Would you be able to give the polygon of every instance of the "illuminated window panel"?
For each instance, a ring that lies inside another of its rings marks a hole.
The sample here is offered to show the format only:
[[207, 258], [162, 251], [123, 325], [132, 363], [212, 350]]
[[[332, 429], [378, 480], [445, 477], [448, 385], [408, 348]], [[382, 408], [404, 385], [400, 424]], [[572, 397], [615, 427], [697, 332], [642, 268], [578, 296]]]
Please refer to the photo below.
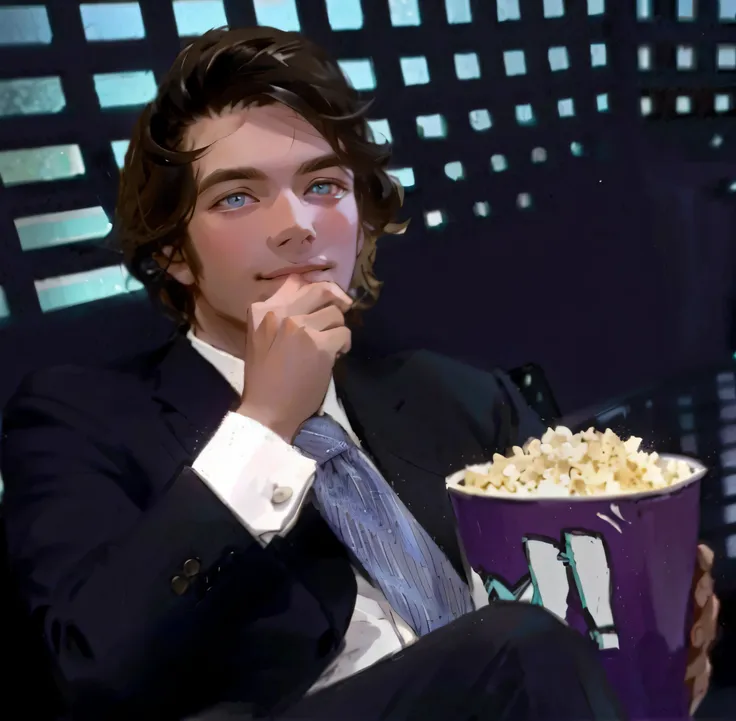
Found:
[[490, 113], [487, 109], [476, 109], [469, 112], [469, 121], [472, 129], [478, 132], [486, 131], [492, 127], [492, 117]]
[[411, 189], [415, 187], [415, 176], [412, 168], [389, 169], [388, 174], [393, 177], [406, 189]]
[[607, 93], [596, 95], [596, 105], [598, 112], [609, 112], [609, 97]]
[[642, 116], [647, 116], [652, 114], [653, 110], [653, 102], [651, 97], [644, 96], [640, 100], [640, 112]]
[[736, 22], [736, 0], [718, 0], [719, 4], [719, 20], [727, 22]]
[[694, 70], [696, 65], [695, 60], [695, 54], [693, 46], [689, 45], [678, 45], [676, 51], [676, 65], [678, 70]]
[[545, 18], [555, 18], [564, 16], [564, 0], [543, 0], [543, 9]]
[[675, 109], [678, 114], [690, 114], [692, 111], [692, 102], [690, 97], [686, 96], [678, 96], [676, 99]]
[[714, 101], [714, 108], [716, 112], [720, 113], [724, 113], [729, 112], [732, 108], [732, 100], [730, 95], [726, 94], [716, 94]]
[[108, 217], [101, 206], [77, 210], [18, 218], [14, 222], [22, 250], [30, 251], [106, 237], [112, 227]]
[[520, 20], [521, 16], [519, 0], [496, 0], [497, 6], [497, 17], [499, 22], [512, 21]]
[[481, 74], [478, 56], [475, 52], [469, 53], [458, 53], [454, 55], [454, 60], [456, 75], [458, 79], [462, 80], [475, 79], [479, 78]]
[[46, 8], [42, 4], [37, 5], [0, 7], [0, 46], [7, 45], [26, 45], [49, 44], [52, 40], [52, 33]]
[[392, 142], [392, 133], [391, 133], [389, 121], [385, 119], [379, 120], [369, 120], [368, 123], [374, 137], [374, 141], [379, 144], [390, 143]]
[[550, 69], [554, 72], [567, 70], [570, 66], [567, 48], [562, 46], [548, 48], [548, 58]]
[[651, 46], [647, 45], [640, 45], [638, 49], [638, 69], [644, 71], [648, 71], [652, 69], [652, 57]]
[[[711, 139], [709, 145], [713, 148], [718, 148], [722, 146], [724, 141], [722, 136], [719, 134], [715, 134]], [[736, 360], [736, 355], [734, 357]]]
[[0, 151], [0, 177], [6, 186], [71, 178], [85, 174], [85, 168], [79, 145], [59, 145], [36, 148]]
[[602, 67], [607, 65], [607, 49], [605, 43], [592, 43], [590, 47], [591, 67]]
[[503, 54], [506, 76], [513, 76], [526, 74], [526, 68], [525, 55], [523, 50], [513, 50], [509, 51], [505, 51]]
[[431, 210], [424, 213], [425, 223], [428, 228], [439, 228], [443, 226], [447, 223], [447, 218], [445, 213], [441, 210]]
[[400, 63], [403, 79], [406, 86], [426, 84], [430, 82], [430, 76], [426, 57], [422, 56], [416, 56], [414, 57], [400, 57]]
[[574, 140], [570, 145], [571, 154], [575, 157], [582, 157], [584, 152], [583, 147], [581, 143]]
[[532, 207], [532, 199], [529, 193], [524, 192], [517, 195], [517, 208], [524, 210], [528, 209]]
[[0, 80], [0, 117], [8, 117], [22, 115], [37, 115], [57, 113], [64, 109], [66, 102], [61, 83], [60, 78], [56, 77], [43, 77], [39, 78], [24, 78], [5, 80]]
[[359, 90], [370, 90], [376, 88], [376, 82], [372, 60], [368, 59], [361, 59], [359, 60], [339, 60], [338, 62], [342, 71], [354, 89]]
[[548, 157], [546, 149], [542, 147], [535, 147], [532, 151], [531, 156], [531, 160], [533, 164], [540, 164], [546, 162]]
[[50, 312], [123, 294], [142, 290], [143, 286], [129, 275], [122, 265], [117, 265], [91, 271], [41, 280], [34, 283], [40, 306], [43, 312]]
[[719, 45], [717, 49], [717, 65], [718, 69], [722, 69], [731, 70], [736, 69], [736, 45]]
[[331, 29], [336, 31], [353, 30], [362, 28], [364, 19], [361, 4], [361, 0], [326, 0], [326, 6], [329, 22]]
[[395, 27], [417, 26], [421, 24], [421, 19], [418, 0], [388, 0], [390, 14], [391, 24]]
[[[9, 317], [10, 313], [5, 292], [1, 285], [0, 287], [0, 319]], [[1, 491], [1, 481], [0, 483], [0, 493]]]
[[440, 113], [426, 116], [417, 116], [416, 120], [418, 133], [420, 137], [427, 139], [443, 138], [447, 136], [447, 124], [445, 118]]
[[587, 0], [588, 16], [596, 16], [605, 14], [605, 0]]
[[252, 0], [258, 25], [273, 27], [285, 31], [299, 31], [301, 28], [297, 8], [296, 0]]
[[87, 3], [79, 5], [85, 36], [88, 41], [109, 41], [145, 38], [145, 30], [139, 4], [135, 2], [120, 2], [118, 3]]
[[454, 181], [463, 180], [465, 176], [463, 165], [460, 161], [453, 161], [445, 164], [444, 169], [445, 175], [449, 178]]
[[473, 212], [476, 217], [486, 218], [490, 215], [491, 209], [490, 204], [486, 201], [480, 201], [473, 204]]
[[498, 154], [494, 154], [490, 160], [491, 167], [494, 172], [503, 172], [508, 168], [508, 164], [506, 159], [504, 155]]
[[111, 142], [111, 145], [117, 166], [121, 169], [124, 165], [125, 155], [129, 146], [129, 140], [119, 140]]
[[649, 20], [653, 18], [653, 13], [652, 0], [636, 0], [636, 5], [637, 19], [642, 20]]
[[685, 21], [690, 21], [695, 19], [695, 11], [696, 13], [695, 4], [696, 0], [677, 0], [677, 14], [678, 20]]
[[150, 71], [133, 71], [127, 72], [97, 74], [93, 76], [95, 88], [101, 108], [132, 107], [144, 105], [149, 102], [155, 97], [157, 89], [154, 74]]
[[575, 114], [574, 107], [574, 103], [573, 99], [567, 98], [558, 101], [558, 113], [561, 118], [568, 117], [573, 117]]
[[[470, 0], [445, 0], [445, 7], [448, 24], [462, 24], [472, 22], [472, 14], [470, 4]], [[341, 2], [343, 0], [337, 0]]]
[[531, 126], [536, 124], [536, 119], [531, 104], [515, 105], [515, 116], [519, 125], [526, 126]]
[[227, 26], [227, 19], [222, 0], [174, 0], [173, 6], [178, 35], [182, 37], [198, 36], [212, 29]]

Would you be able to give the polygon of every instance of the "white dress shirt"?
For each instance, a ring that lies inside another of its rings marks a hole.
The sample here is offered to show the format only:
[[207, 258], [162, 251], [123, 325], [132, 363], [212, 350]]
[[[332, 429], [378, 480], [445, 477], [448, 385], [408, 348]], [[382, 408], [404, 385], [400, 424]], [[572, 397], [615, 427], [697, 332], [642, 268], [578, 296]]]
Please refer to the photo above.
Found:
[[[316, 463], [260, 423], [236, 413], [228, 413], [217, 431], [194, 462], [193, 469], [248, 530], [265, 547], [274, 536], [287, 534], [295, 522], [313, 481]], [[413, 630], [391, 607], [383, 593], [356, 571], [357, 595], [355, 608], [340, 653], [310, 691], [317, 690], [359, 672], [416, 640]], [[201, 341], [190, 329], [188, 337], [194, 348], [221, 373], [238, 394], [242, 394], [244, 381], [244, 361]], [[331, 379], [320, 413], [328, 413], [346, 432], [357, 445], [362, 445], [350, 425]], [[476, 609], [487, 604], [488, 598], [480, 578], [471, 572], [471, 592]]]

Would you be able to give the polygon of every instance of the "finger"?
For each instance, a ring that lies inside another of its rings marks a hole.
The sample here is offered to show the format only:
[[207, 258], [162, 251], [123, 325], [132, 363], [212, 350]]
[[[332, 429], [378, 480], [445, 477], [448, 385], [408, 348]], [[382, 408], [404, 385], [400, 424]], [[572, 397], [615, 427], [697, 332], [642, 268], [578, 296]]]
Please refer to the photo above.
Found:
[[703, 571], [707, 572], [712, 569], [714, 562], [714, 552], [706, 544], [699, 544], [697, 551], [697, 560], [699, 568]]
[[689, 681], [700, 678], [706, 672], [709, 662], [707, 654], [703, 653], [699, 653], [688, 665], [686, 671], [685, 681]]
[[711, 595], [698, 617], [692, 628], [690, 636], [692, 647], [696, 649], [708, 648], [715, 639], [717, 631], [717, 623], [719, 608], [719, 600], [715, 595]]
[[698, 607], [703, 608], [712, 596], [714, 591], [713, 584], [713, 579], [710, 573], [705, 572], [696, 585], [694, 595], [695, 602]]
[[692, 700], [690, 708], [690, 714], [693, 715], [702, 702], [706, 695], [709, 687], [712, 670], [712, 667], [708, 661], [703, 674], [696, 679], [692, 689]]
[[351, 334], [350, 329], [345, 326], [336, 328], [325, 331], [319, 334], [318, 343], [321, 349], [326, 351], [335, 356], [348, 353], [351, 347]]
[[266, 301], [273, 305], [279, 305], [288, 303], [300, 290], [309, 284], [301, 274], [290, 274], [275, 293]]
[[300, 290], [288, 305], [288, 315], [306, 315], [329, 305], [336, 305], [344, 314], [352, 306], [352, 300], [338, 285], [332, 282], [320, 282], [310, 284]]
[[333, 304], [309, 314], [291, 317], [300, 327], [308, 327], [320, 331], [343, 326], [345, 322], [345, 316], [338, 307]]

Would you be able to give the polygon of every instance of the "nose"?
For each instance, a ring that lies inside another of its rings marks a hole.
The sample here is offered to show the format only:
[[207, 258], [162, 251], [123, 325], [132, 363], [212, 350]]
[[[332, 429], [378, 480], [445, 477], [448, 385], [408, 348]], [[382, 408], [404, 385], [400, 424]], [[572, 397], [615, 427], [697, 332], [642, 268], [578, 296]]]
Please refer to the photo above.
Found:
[[311, 253], [313, 244], [316, 238], [316, 232], [314, 226], [314, 215], [315, 209], [305, 202], [293, 192], [289, 190], [281, 193], [269, 210], [271, 217], [271, 232], [268, 236], [268, 243], [272, 251], [279, 254], [299, 255]]

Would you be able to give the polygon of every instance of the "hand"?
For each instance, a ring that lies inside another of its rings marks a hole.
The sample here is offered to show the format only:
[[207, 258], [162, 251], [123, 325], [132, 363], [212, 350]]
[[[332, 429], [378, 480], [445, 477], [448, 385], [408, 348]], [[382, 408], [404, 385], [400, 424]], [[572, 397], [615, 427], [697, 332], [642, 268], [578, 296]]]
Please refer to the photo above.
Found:
[[693, 584], [695, 616], [694, 624], [690, 634], [690, 647], [686, 680], [691, 696], [691, 716], [695, 712], [707, 693], [712, 670], [709, 657], [710, 650], [716, 635], [718, 622], [719, 600], [714, 594], [712, 572], [714, 555], [711, 549], [704, 545], [699, 545], [697, 551], [697, 561]]
[[248, 327], [245, 355], [245, 390], [238, 412], [257, 420], [291, 443], [301, 424], [317, 412], [326, 394], [336, 357], [350, 350], [351, 333], [344, 323], [344, 313], [352, 304], [351, 298], [335, 284], [330, 282], [306, 283], [300, 275], [290, 276], [277, 292], [266, 301], [253, 304], [248, 312]]

